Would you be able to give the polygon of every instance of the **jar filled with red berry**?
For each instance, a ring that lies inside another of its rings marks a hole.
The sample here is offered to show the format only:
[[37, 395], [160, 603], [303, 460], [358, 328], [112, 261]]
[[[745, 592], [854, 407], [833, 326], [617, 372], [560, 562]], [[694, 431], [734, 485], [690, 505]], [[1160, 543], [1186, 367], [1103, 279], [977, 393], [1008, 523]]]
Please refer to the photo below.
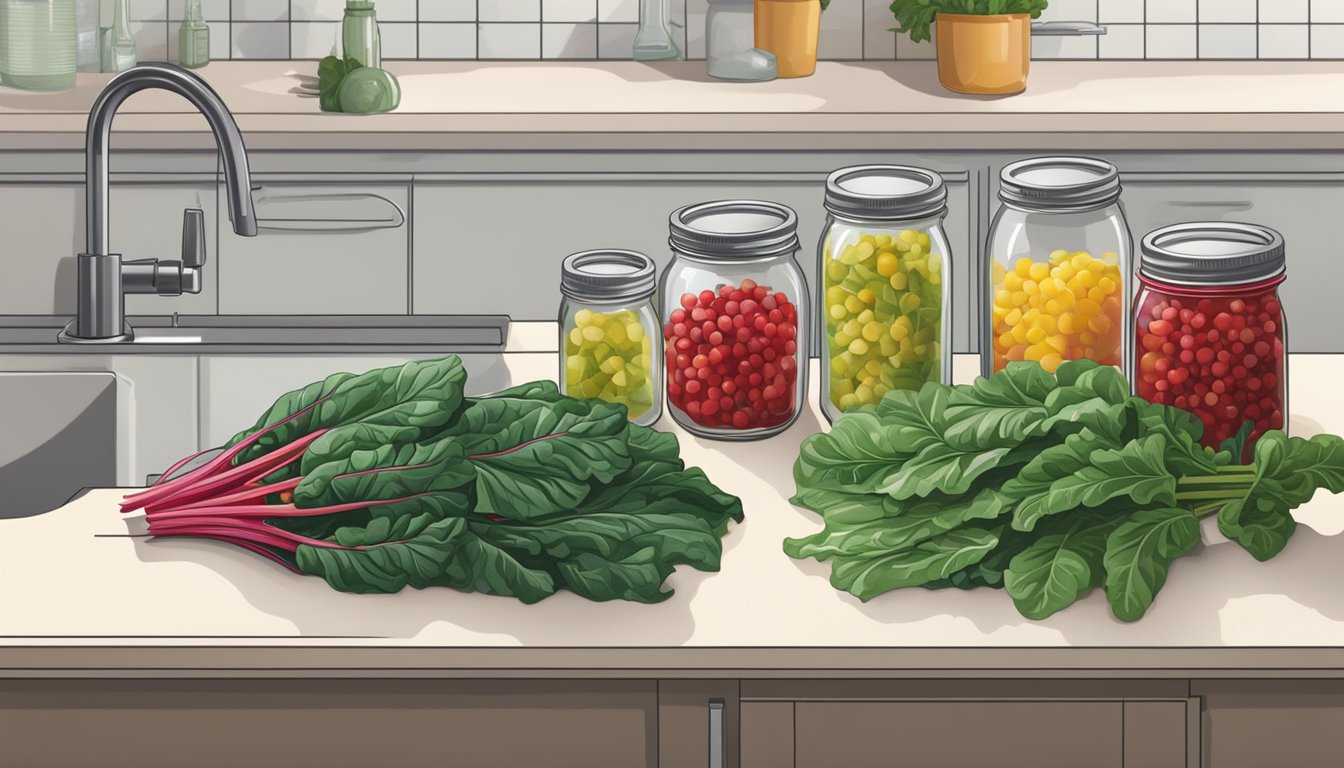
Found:
[[1194, 414], [1204, 425], [1203, 444], [1214, 448], [1248, 428], [1247, 447], [1268, 430], [1283, 430], [1287, 420], [1286, 328], [1278, 287], [1285, 279], [1285, 247], [1281, 234], [1262, 226], [1228, 222], [1178, 224], [1151, 232], [1142, 242], [1139, 278], [1141, 288], [1135, 302], [1136, 334], [1135, 392], [1150, 402], [1176, 406]]
[[710, 201], [675, 210], [670, 219], [670, 245], [674, 256], [662, 276], [662, 288], [668, 413], [691, 434], [714, 439], [747, 440], [770, 436], [788, 428], [800, 415], [805, 396], [807, 369], [807, 289], [796, 255], [800, 247], [794, 210], [769, 201]]

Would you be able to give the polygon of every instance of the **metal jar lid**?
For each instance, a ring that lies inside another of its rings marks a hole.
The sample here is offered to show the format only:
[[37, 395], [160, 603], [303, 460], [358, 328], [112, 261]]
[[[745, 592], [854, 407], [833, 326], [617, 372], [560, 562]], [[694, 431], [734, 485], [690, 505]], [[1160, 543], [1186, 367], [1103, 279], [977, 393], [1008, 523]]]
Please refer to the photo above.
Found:
[[1041, 157], [1023, 160], [1008, 165], [1001, 172], [999, 197], [1003, 202], [1024, 208], [1044, 210], [1077, 210], [1101, 207], [1117, 202], [1122, 192], [1118, 169], [1112, 164], [1103, 160], [1081, 157]]
[[635, 251], [608, 249], [587, 251], [573, 254], [565, 258], [562, 264], [560, 290], [564, 296], [581, 301], [604, 301], [633, 300], [653, 295], [656, 289], [656, 269], [652, 259]]
[[947, 190], [941, 175], [933, 171], [914, 167], [891, 165], [869, 165], [844, 168], [834, 172], [827, 178], [824, 206], [833, 215], [844, 218], [874, 220], [896, 220], [919, 219], [940, 215], [946, 211]]
[[1282, 275], [1286, 269], [1285, 245], [1282, 236], [1274, 230], [1258, 225], [1234, 222], [1197, 222], [1173, 225], [1153, 231], [1143, 238], [1141, 245], [1140, 275], [1161, 281], [1179, 284], [1206, 286], [1231, 285], [1259, 281]]
[[675, 250], [688, 255], [727, 260], [745, 260], [791, 254], [800, 248], [797, 230], [798, 220], [795, 212], [789, 207], [772, 202], [749, 200], [710, 201], [683, 207], [671, 213], [669, 245]]

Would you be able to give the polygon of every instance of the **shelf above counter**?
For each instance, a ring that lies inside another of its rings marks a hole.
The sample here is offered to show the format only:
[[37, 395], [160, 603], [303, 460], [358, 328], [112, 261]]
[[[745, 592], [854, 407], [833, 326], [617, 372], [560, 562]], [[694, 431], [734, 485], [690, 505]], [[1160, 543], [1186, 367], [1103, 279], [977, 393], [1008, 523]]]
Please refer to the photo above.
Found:
[[[1197, 62], [1035, 61], [1026, 93], [1008, 98], [968, 98], [940, 88], [934, 62], [821, 62], [812, 77], [756, 83], [722, 82], [707, 77], [702, 61], [646, 63], [628, 61], [560, 62], [392, 61], [384, 65], [400, 78], [404, 99], [395, 114], [371, 115], [322, 114], [315, 99], [295, 93], [296, 73], [315, 73], [315, 61], [222, 61], [200, 70], [234, 113], [251, 150], [356, 150], [373, 151], [621, 149], [625, 150], [722, 149], [810, 150], [815, 148], [980, 150], [1067, 147], [1081, 142], [1116, 149], [1331, 149], [1344, 125], [1344, 69], [1339, 62], [1201, 61]], [[0, 87], [0, 149], [82, 149], [87, 112], [109, 74], [80, 74], [74, 91], [39, 95]], [[114, 147], [177, 150], [214, 148], [204, 119], [184, 101], [166, 92], [143, 92], [130, 97], [115, 123]]]
[[[825, 423], [814, 405], [787, 432], [761, 443], [720, 443], [691, 437], [665, 417], [656, 427], [677, 434], [685, 462], [705, 468], [716, 485], [744, 499], [746, 521], [729, 529], [721, 572], [708, 574], [680, 568], [667, 582], [677, 593], [661, 604], [591, 603], [564, 592], [531, 606], [507, 598], [442, 589], [362, 596], [334, 592], [319, 579], [295, 576], [252, 555], [212, 541], [132, 539], [115, 509], [124, 490], [98, 488], [47, 514], [0, 522], [0, 584], [9, 584], [0, 618], [0, 673], [22, 676], [222, 676], [246, 673], [267, 676], [773, 677], [859, 673], [871, 677], [1044, 676], [1143, 677], [1344, 677], [1344, 557], [1344, 499], [1322, 493], [1295, 513], [1301, 526], [1283, 555], [1259, 564], [1205, 520], [1201, 550], [1179, 561], [1149, 614], [1131, 625], [1115, 620], [1099, 591], [1046, 621], [1028, 621], [1000, 591], [896, 591], [865, 603], [830, 587], [828, 565], [785, 557], [780, 541], [817, 530], [820, 520], [788, 503], [798, 443]], [[1344, 372], [1344, 357], [1296, 354], [1291, 361], [1292, 433], [1344, 432], [1344, 417], [1328, 384]], [[514, 382], [554, 377], [555, 357], [537, 352], [504, 355]], [[976, 357], [958, 356], [957, 381], [975, 377]]]

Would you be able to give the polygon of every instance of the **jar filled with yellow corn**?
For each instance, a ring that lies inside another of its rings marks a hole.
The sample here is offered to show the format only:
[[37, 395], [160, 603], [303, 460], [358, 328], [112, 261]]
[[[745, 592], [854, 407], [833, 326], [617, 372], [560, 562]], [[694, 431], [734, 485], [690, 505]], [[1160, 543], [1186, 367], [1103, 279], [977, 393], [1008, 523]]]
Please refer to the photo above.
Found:
[[1044, 157], [1020, 161], [1006, 166], [1000, 175], [1000, 207], [990, 227], [984, 280], [986, 305], [982, 308], [980, 350], [982, 375], [989, 376], [1015, 361], [1035, 361], [1052, 374], [1063, 361], [1086, 358], [1117, 367], [1129, 375], [1131, 336], [1124, 331], [1131, 326], [1132, 238], [1120, 204], [1121, 186], [1117, 167], [1107, 161], [1079, 157]]
[[820, 316], [822, 320], [821, 406], [832, 422], [844, 412], [876, 404], [889, 391], [919, 389], [926, 382], [951, 383], [951, 316], [948, 308], [952, 291], [951, 255], [943, 228], [948, 190], [937, 172], [904, 166], [872, 165], [840, 169], [828, 177], [824, 204], [828, 216], [819, 246]]
[[657, 288], [655, 264], [647, 256], [633, 251], [598, 250], [572, 254], [562, 262], [560, 289], [563, 296], [559, 317], [561, 360], [559, 383], [561, 392], [570, 397], [601, 400], [624, 405], [631, 422], [645, 427], [654, 424], [662, 413], [662, 386], [661, 325], [653, 302]]

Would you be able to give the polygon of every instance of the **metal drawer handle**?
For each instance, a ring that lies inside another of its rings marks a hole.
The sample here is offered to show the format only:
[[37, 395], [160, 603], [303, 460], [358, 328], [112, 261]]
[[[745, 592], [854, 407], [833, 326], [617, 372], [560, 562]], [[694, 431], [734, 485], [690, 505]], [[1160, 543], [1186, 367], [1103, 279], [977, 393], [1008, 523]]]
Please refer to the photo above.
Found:
[[724, 768], [725, 760], [723, 729], [723, 719], [724, 701], [720, 699], [710, 699], [709, 704], [709, 757], [708, 764], [709, 768]]
[[255, 198], [259, 229], [273, 231], [337, 232], [360, 232], [373, 230], [400, 228], [405, 222], [405, 215], [399, 205], [383, 196], [371, 193], [273, 192], [269, 193], [263, 188], [262, 194]]

